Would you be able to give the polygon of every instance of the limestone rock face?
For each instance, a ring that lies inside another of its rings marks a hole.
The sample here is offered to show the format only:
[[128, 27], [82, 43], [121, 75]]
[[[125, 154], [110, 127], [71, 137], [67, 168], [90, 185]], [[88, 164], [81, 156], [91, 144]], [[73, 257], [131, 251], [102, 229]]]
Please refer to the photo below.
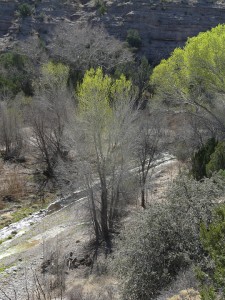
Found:
[[195, 35], [202, 31], [205, 31], [221, 23], [225, 23], [225, 3], [212, 0], [132, 0], [105, 0], [105, 13], [101, 13], [101, 10], [96, 5], [94, 0], [66, 0], [68, 1], [55, 0], [29, 1], [23, 0], [33, 6], [34, 10], [33, 16], [18, 20], [15, 13], [18, 8], [19, 2], [15, 0], [0, 0], [0, 40], [4, 37], [11, 35], [17, 38], [28, 36], [36, 32], [41, 35], [47, 36], [55, 26], [61, 22], [69, 21], [72, 24], [78, 22], [87, 22], [93, 25], [99, 25], [103, 24], [110, 34], [124, 41], [130, 28], [138, 30], [142, 40], [142, 46], [139, 52], [140, 55], [146, 55], [151, 62], [155, 63], [159, 62], [161, 58], [166, 58], [175, 47], [184, 45], [187, 38]]
[[6, 1], [0, 0], [0, 37], [1, 37], [8, 33], [8, 31], [14, 19], [14, 16], [16, 5], [15, 1]]
[[146, 55], [152, 62], [157, 62], [162, 58], [166, 58], [174, 48], [179, 46], [183, 46], [188, 37], [192, 37], [202, 31], [205, 31], [221, 23], [225, 23], [225, 5], [215, 5], [215, 2], [209, 2], [205, 1], [193, 3], [186, 1], [177, 2], [172, 0], [168, 1], [135, 0], [127, 1], [116, 0], [108, 9], [107, 14], [100, 18], [110, 33], [122, 39], [125, 39], [127, 34], [127, 30], [132, 29], [138, 30], [141, 37], [143, 46], [141, 50], [141, 53]]

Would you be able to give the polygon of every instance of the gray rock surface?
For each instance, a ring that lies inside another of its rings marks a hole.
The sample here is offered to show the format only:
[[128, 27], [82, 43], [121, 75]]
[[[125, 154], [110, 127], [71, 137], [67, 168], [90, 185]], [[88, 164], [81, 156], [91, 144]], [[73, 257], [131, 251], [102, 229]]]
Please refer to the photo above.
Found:
[[122, 40], [126, 39], [128, 29], [134, 29], [138, 30], [142, 39], [142, 47], [139, 53], [141, 55], [146, 55], [151, 61], [156, 63], [162, 58], [167, 57], [172, 50], [178, 46], [182, 46], [188, 38], [197, 34], [202, 31], [205, 31], [219, 24], [225, 22], [225, 3], [208, 0], [204, 0], [194, 2], [182, 0], [178, 1], [162, 0], [113, 0], [105, 2], [106, 12], [102, 16], [94, 0], [88, 1], [71, 0], [65, 1], [53, 0], [29, 1], [34, 8], [34, 13], [32, 17], [28, 17], [23, 19], [17, 18], [15, 13], [18, 8], [19, 2], [11, 0], [0, 0], [0, 49], [4, 50], [4, 46], [11, 40], [5, 38], [10, 35], [15, 39], [30, 35], [37, 31], [43, 37], [48, 35], [57, 24], [66, 20], [72, 22], [88, 22], [94, 25], [104, 24], [109, 33]]

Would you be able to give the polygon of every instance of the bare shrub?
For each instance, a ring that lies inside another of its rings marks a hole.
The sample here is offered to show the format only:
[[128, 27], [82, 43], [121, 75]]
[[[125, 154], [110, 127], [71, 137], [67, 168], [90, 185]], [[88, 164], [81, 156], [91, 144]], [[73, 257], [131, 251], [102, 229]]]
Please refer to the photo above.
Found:
[[1, 181], [2, 181], [0, 188], [0, 199], [11, 200], [18, 200], [22, 197], [23, 197], [26, 191], [26, 186], [24, 177], [22, 177], [16, 169], [9, 171], [3, 178]]
[[86, 292], [82, 286], [80, 285], [76, 285], [68, 292], [67, 297], [68, 300], [103, 300], [108, 299], [106, 300], [111, 300], [115, 299], [113, 295], [114, 294], [112, 289], [108, 287], [109, 288], [103, 289], [105, 290], [101, 289], [100, 291]]
[[131, 52], [125, 47], [123, 43], [109, 35], [103, 27], [92, 27], [86, 23], [81, 26], [78, 24], [65, 23], [62, 25], [58, 26], [53, 38], [48, 47], [52, 56], [59, 58], [74, 66], [75, 69], [83, 72], [91, 67], [95, 68], [101, 66], [105, 70], [113, 70], [117, 66], [132, 61], [133, 58]]

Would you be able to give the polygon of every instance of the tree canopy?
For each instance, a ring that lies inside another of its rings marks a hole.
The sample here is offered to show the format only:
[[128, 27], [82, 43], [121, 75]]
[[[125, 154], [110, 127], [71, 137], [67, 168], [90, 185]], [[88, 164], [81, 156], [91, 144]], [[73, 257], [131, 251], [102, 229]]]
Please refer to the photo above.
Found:
[[127, 80], [124, 75], [121, 75], [119, 79], [114, 80], [108, 75], [104, 75], [102, 68], [100, 67], [95, 70], [92, 68], [85, 73], [82, 83], [78, 87], [77, 92], [78, 96], [80, 113], [94, 116], [93, 115], [98, 116], [98, 122], [101, 119], [106, 117], [105, 122], [110, 114], [111, 109], [118, 102], [125, 101], [125, 99], [130, 99], [131, 85], [132, 87], [131, 81]]
[[190, 97], [194, 96], [213, 95], [216, 93], [225, 93], [225, 54], [224, 50], [225, 46], [225, 25], [219, 25], [209, 31], [200, 33], [195, 37], [189, 38], [184, 48], [177, 48], [167, 60], [162, 60], [160, 64], [155, 68], [151, 77], [151, 82], [155, 87], [158, 92], [167, 96], [174, 96], [176, 95], [186, 100]]

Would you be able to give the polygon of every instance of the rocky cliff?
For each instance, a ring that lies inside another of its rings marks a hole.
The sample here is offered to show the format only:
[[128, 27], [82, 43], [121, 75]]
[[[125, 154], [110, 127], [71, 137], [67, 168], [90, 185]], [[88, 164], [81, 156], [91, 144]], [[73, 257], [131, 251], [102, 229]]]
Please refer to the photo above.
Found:
[[110, 33], [124, 39], [126, 36], [128, 29], [133, 28], [138, 30], [142, 39], [143, 44], [142, 53], [146, 55], [151, 61], [157, 61], [163, 57], [167, 57], [170, 52], [177, 46], [182, 46], [188, 38], [217, 25], [225, 22], [225, 6], [205, 2], [189, 3], [184, 1], [178, 2], [167, 2], [159, 1], [154, 3], [149, 0], [133, 0], [132, 2], [122, 3], [118, 0], [117, 1], [117, 5], [115, 2], [108, 10], [108, 17], [106, 15], [102, 18], [107, 28]]
[[[7, 41], [3, 38], [10, 37], [16, 39], [22, 36], [26, 36], [36, 32], [48, 34], [55, 25], [66, 20], [72, 23], [79, 22], [88, 22], [94, 25], [98, 25], [103, 24], [110, 34], [115, 36], [121, 40], [125, 40], [129, 29], [137, 29], [142, 39], [142, 46], [140, 50], [140, 54], [145, 55], [153, 62], [158, 62], [162, 57], [167, 57], [172, 50], [178, 46], [182, 46], [188, 38], [213, 27], [220, 23], [225, 23], [225, 4], [211, 1], [205, 1], [193, 2], [182, 0], [178, 1], [160, 0], [113, 0], [105, 2], [93, 0], [89, 1], [85, 0], [73, 0], [67, 1], [51, 0], [46, 0], [26, 1], [35, 8], [32, 17], [18, 18], [16, 11], [21, 2], [13, 1], [0, 0], [0, 36], [2, 43], [0, 46], [3, 49]], [[98, 8], [99, 3], [104, 5], [104, 13]]]

